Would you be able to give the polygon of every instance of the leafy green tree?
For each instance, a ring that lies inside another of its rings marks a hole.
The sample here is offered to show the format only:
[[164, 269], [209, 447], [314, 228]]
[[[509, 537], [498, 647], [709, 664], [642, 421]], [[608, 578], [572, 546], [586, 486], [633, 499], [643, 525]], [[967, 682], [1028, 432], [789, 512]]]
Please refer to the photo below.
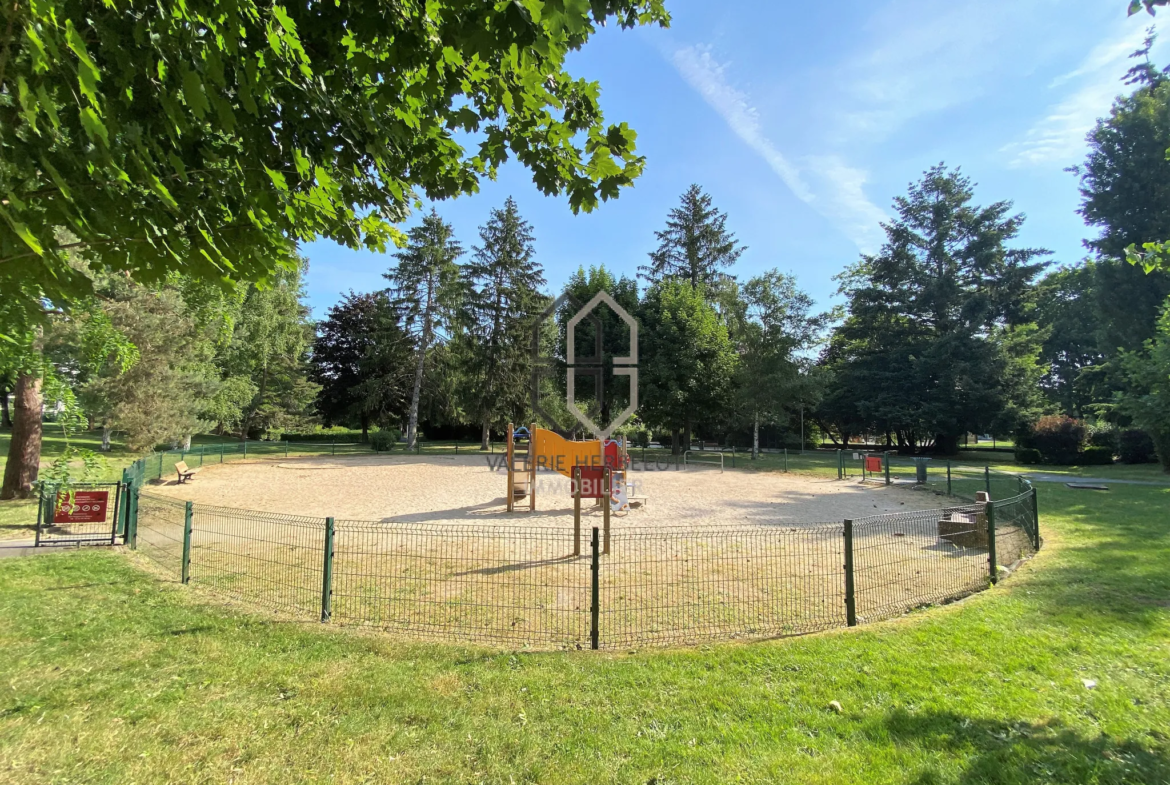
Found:
[[650, 255], [650, 264], [639, 267], [639, 273], [653, 284], [665, 279], [679, 279], [688, 281], [693, 289], [713, 287], [728, 276], [724, 270], [734, 264], [746, 248], [726, 228], [727, 215], [713, 206], [712, 198], [694, 183], [682, 196], [680, 206], [670, 210], [665, 230], [654, 233], [660, 245]]
[[[1089, 151], [1085, 164], [1074, 170], [1079, 174], [1082, 203], [1079, 211], [1088, 224], [1100, 228], [1100, 234], [1087, 245], [1098, 254], [1093, 287], [1100, 328], [1100, 349], [1107, 359], [1116, 357], [1120, 350], [1137, 350], [1153, 335], [1159, 308], [1170, 292], [1170, 272], [1162, 272], [1149, 265], [1150, 273], [1124, 261], [1127, 247], [1170, 238], [1170, 161], [1166, 160], [1170, 142], [1170, 79], [1161, 71], [1145, 62], [1129, 72], [1137, 87], [1130, 95], [1117, 98], [1108, 117], [1101, 119], [1088, 136]], [[1147, 56], [1151, 39], [1136, 55]]]
[[1007, 426], [1001, 420], [1005, 412], [1031, 410], [1032, 401], [1012, 399], [1026, 370], [1036, 339], [1013, 334], [1027, 323], [1033, 280], [1044, 265], [1036, 262], [1046, 251], [1008, 247], [1024, 220], [1022, 215], [1010, 215], [1011, 203], [999, 201], [985, 208], [972, 204], [972, 181], [940, 164], [927, 171], [906, 196], [895, 198], [896, 218], [884, 226], [888, 238], [879, 254], [865, 255], [842, 275], [841, 293], [849, 298], [849, 316], [835, 332], [824, 361], [833, 372], [832, 388], [826, 394], [823, 419], [836, 419], [840, 430], [863, 428], [861, 432], [896, 433], [901, 448], [912, 450], [932, 439], [937, 451], [952, 454], [962, 433]]
[[223, 379], [240, 378], [250, 380], [256, 391], [252, 400], [244, 409], [240, 427], [241, 438], [273, 429], [300, 427], [308, 418], [318, 389], [308, 378], [308, 356], [313, 330], [305, 303], [300, 266], [278, 271], [266, 286], [249, 285], [235, 317], [231, 339], [214, 360]]
[[812, 314], [813, 299], [799, 288], [795, 278], [774, 269], [747, 281], [743, 287], [733, 335], [739, 354], [735, 387], [738, 406], [752, 427], [752, 460], [758, 459], [760, 424], [770, 425], [785, 420], [792, 406], [812, 397], [806, 359], [800, 354], [814, 347], [833, 314]]
[[212, 342], [197, 330], [178, 292], [169, 288], [159, 289], [134, 286], [103, 303], [103, 310], [114, 327], [137, 351], [139, 360], [127, 368], [109, 361], [82, 386], [82, 398], [97, 414], [104, 429], [124, 431], [127, 445], [131, 450], [149, 450], [160, 444], [181, 442], [200, 431], [205, 422], [199, 417], [217, 381], [211, 364], [214, 348]]
[[1061, 267], [1050, 272], [1037, 284], [1035, 320], [1041, 331], [1042, 347], [1040, 358], [1044, 371], [1040, 384], [1050, 402], [1064, 414], [1079, 419], [1084, 419], [1090, 406], [1102, 399], [1095, 390], [1094, 372], [1106, 358], [1099, 350], [1101, 328], [1094, 299], [1095, 262], [1087, 261], [1075, 267]]
[[[635, 133], [624, 124], [606, 124], [598, 101], [600, 86], [567, 74], [564, 61], [610, 19], [622, 28], [670, 22], [661, 0], [594, 0], [588, 3], [468, 3], [438, 0], [428, 2], [275, 4], [197, 0], [177, 5], [129, 0], [119, 3], [51, 0], [0, 6], [0, 162], [0, 288], [10, 300], [0, 332], [11, 335], [42, 319], [42, 299], [63, 307], [92, 290], [91, 279], [66, 263], [67, 249], [88, 249], [95, 271], [128, 271], [136, 281], [155, 284], [176, 270], [200, 280], [255, 281], [270, 279], [280, 267], [295, 268], [294, 244], [324, 236], [350, 247], [382, 248], [402, 238], [393, 225], [405, 217], [417, 191], [436, 199], [472, 192], [514, 153], [545, 194], [567, 194], [573, 210], [590, 210], [602, 199], [614, 198], [641, 173], [645, 161], [634, 153]], [[55, 231], [68, 227], [76, 239], [63, 243]]]
[[408, 246], [395, 254], [398, 263], [384, 275], [391, 283], [390, 292], [405, 328], [413, 338], [415, 345], [415, 366], [406, 434], [407, 448], [414, 448], [416, 439], [427, 357], [433, 343], [446, 341], [456, 321], [463, 294], [462, 275], [458, 260], [463, 253], [461, 245], [454, 239], [452, 227], [441, 219], [433, 209], [419, 225], [410, 229]]
[[[630, 404], [629, 378], [614, 374], [613, 357], [629, 356], [631, 332], [626, 323], [606, 303], [599, 303], [586, 318], [578, 322], [574, 329], [574, 349], [577, 365], [575, 380], [575, 403], [595, 422], [607, 424]], [[563, 416], [556, 424], [565, 432], [577, 431], [582, 427], [563, 403], [566, 397], [567, 326], [570, 319], [600, 292], [605, 292], [630, 315], [637, 319], [639, 301], [636, 281], [624, 275], [618, 277], [603, 265], [580, 268], [570, 275], [562, 292], [569, 298], [556, 316], [556, 334], [550, 336], [555, 347], [550, 355], [554, 360], [548, 384], [548, 395], [542, 395], [542, 407], [547, 413]], [[585, 358], [597, 358], [599, 346], [601, 355], [597, 365], [591, 367], [584, 362]], [[601, 388], [600, 400], [596, 393]]]
[[704, 297], [703, 291], [692, 287], [689, 282], [668, 279], [653, 285], [646, 293], [640, 310], [639, 389], [640, 414], [644, 421], [669, 428], [672, 432], [672, 451], [689, 449], [693, 423], [699, 414], [713, 419], [730, 408], [737, 363], [736, 353], [725, 324]]
[[1170, 473], [1170, 299], [1160, 315], [1155, 336], [1139, 352], [1127, 352], [1121, 356], [1122, 367], [1129, 376], [1126, 390], [1117, 394], [1116, 402], [1121, 413], [1130, 417], [1138, 427], [1150, 434], [1164, 469]]
[[356, 421], [365, 439], [372, 424], [386, 425], [399, 418], [405, 408], [411, 375], [412, 344], [399, 324], [397, 313], [387, 293], [355, 294], [351, 292], [338, 304], [330, 308], [326, 319], [319, 324], [312, 355], [312, 380], [320, 386], [316, 401], [316, 409], [328, 426]]
[[488, 222], [480, 228], [481, 245], [474, 247], [471, 259], [462, 267], [467, 285], [463, 303], [462, 378], [467, 414], [481, 426], [481, 450], [489, 450], [491, 427], [501, 427], [527, 410], [532, 368], [532, 331], [535, 319], [547, 304], [539, 289], [545, 283], [542, 267], [534, 259], [533, 237], [530, 225], [520, 216], [515, 201], [509, 196], [502, 209], [492, 210]]
[[[55, 482], [66, 483], [85, 479], [100, 467], [100, 461], [92, 451], [75, 447], [69, 442], [70, 436], [85, 427], [85, 419], [75, 389], [108, 362], [123, 370], [137, 362], [138, 352], [115, 327], [96, 298], [88, 298], [69, 313], [54, 313], [45, 324], [30, 329], [7, 341], [0, 341], [0, 370], [15, 379], [15, 414], [0, 499], [23, 498], [28, 496], [40, 473], [43, 403], [64, 407], [56, 422], [66, 443], [65, 449], [50, 468], [50, 476]], [[76, 460], [84, 465], [79, 476], [71, 467]]]

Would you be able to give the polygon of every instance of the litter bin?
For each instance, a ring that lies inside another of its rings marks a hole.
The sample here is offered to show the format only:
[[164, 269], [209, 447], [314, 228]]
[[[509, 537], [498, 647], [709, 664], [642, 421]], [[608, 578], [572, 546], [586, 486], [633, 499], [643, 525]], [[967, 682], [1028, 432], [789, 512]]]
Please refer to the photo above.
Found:
[[916, 484], [926, 484], [927, 480], [927, 468], [926, 464], [932, 459], [927, 457], [916, 457], [912, 459], [914, 461], [916, 468]]

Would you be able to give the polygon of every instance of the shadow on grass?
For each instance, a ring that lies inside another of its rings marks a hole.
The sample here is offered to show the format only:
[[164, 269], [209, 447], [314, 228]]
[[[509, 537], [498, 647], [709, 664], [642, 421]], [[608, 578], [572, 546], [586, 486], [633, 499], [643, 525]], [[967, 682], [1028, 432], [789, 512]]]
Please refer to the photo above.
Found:
[[[1099, 734], [1091, 736], [1056, 720], [1045, 723], [1011, 722], [973, 718], [950, 712], [930, 712], [912, 713], [900, 709], [883, 716], [865, 731], [876, 740], [888, 740], [897, 745], [913, 744], [925, 749], [939, 750], [968, 759], [958, 783], [1022, 783], [1045, 782], [1073, 783], [1096, 782], [1100, 783], [1127, 782], [1157, 783], [1170, 781], [1170, 753], [1163, 742], [1146, 743]], [[929, 767], [910, 782], [922, 785], [957, 781], [950, 775]]]

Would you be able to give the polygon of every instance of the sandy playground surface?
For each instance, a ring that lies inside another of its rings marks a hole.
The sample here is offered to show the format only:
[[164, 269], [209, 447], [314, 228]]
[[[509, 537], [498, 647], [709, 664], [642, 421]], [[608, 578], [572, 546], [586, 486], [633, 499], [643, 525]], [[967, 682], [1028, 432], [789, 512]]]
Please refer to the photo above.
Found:
[[[207, 466], [190, 482], [180, 486], [172, 480], [150, 491], [204, 504], [286, 514], [366, 521], [505, 525], [526, 524], [544, 527], [571, 525], [573, 505], [569, 479], [552, 472], [538, 472], [536, 513], [506, 511], [506, 472], [493, 470], [486, 459], [498, 460], [501, 456], [363, 456], [309, 457]], [[613, 527], [686, 527], [784, 525], [839, 523], [842, 519], [941, 507], [939, 498], [909, 489], [793, 474], [735, 471], [719, 472], [717, 468], [693, 467], [682, 470], [632, 472], [637, 495], [646, 497], [648, 503], [612, 520]], [[600, 519], [600, 511], [592, 500], [584, 500], [583, 514]]]

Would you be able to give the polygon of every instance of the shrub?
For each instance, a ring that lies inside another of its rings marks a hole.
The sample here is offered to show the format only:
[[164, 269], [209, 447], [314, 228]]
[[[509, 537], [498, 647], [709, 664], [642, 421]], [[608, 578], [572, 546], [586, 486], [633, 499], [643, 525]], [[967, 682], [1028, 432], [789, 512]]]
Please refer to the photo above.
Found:
[[1092, 447], [1109, 448], [1113, 453], [1117, 453], [1119, 448], [1119, 439], [1118, 430], [1111, 428], [1093, 428], [1089, 434], [1088, 439], [1088, 445]]
[[1025, 465], [1031, 465], [1040, 464], [1042, 457], [1040, 451], [1034, 448], [1022, 447], [1016, 449], [1015, 454], [1016, 461], [1020, 464]]
[[1077, 463], [1084, 443], [1086, 430], [1083, 422], [1063, 415], [1041, 417], [1034, 426], [1025, 446], [1032, 447], [1039, 450], [1044, 462], [1052, 464], [1069, 465]]
[[1101, 446], [1090, 446], [1083, 451], [1080, 460], [1080, 465], [1113, 465], [1113, 448]]
[[624, 437], [628, 439], [629, 443], [637, 447], [648, 447], [651, 440], [651, 431], [644, 425], [635, 421], [624, 425], [615, 430], [613, 438]]
[[371, 446], [376, 452], [391, 451], [399, 439], [400, 434], [396, 429], [371, 432], [369, 436], [369, 442]]
[[1128, 429], [1120, 432], [1118, 453], [1122, 463], [1129, 464], [1151, 463], [1157, 460], [1155, 447], [1152, 439], [1148, 433], [1139, 429]]
[[280, 439], [291, 442], [298, 442], [331, 443], [335, 441], [339, 444], [344, 443], [356, 443], [361, 442], [361, 431], [338, 430], [333, 432], [325, 431], [296, 433], [298, 432], [283, 432]]

